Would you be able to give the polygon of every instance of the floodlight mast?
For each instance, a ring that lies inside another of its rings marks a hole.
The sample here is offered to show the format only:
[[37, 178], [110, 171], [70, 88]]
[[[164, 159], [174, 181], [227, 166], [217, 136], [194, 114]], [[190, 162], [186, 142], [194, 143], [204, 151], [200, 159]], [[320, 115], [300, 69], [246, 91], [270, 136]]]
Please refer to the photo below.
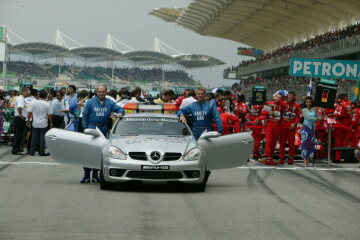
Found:
[[160, 38], [155, 37], [153, 44], [152, 50], [154, 51], [166, 53], [167, 55], [167, 52], [164, 47], [166, 47], [173, 51], [174, 52], [178, 55], [184, 55], [183, 53], [172, 47], [159, 39]]
[[7, 63], [9, 60], [9, 56], [10, 56], [8, 47], [8, 43], [14, 43], [11, 39], [9, 35], [10, 32], [15, 38], [16, 39], [21, 40], [17, 42], [27, 42], [27, 40], [26, 40], [17, 34], [9, 28], [6, 27], [6, 25], [3, 25], [4, 33], [3, 33], [5, 36], [5, 42], [4, 40], [5, 46], [5, 54], [3, 64], [3, 86], [4, 90], [7, 90], [10, 84], [8, 80], [7, 82]]
[[[119, 40], [108, 33], [106, 36], [105, 43], [105, 47], [109, 49], [115, 50], [120, 52], [120, 51], [116, 44], [117, 43], [124, 47], [128, 50], [133, 51], [135, 51], [135, 49], [124, 43]], [[115, 66], [114, 59], [113, 59], [108, 63], [110, 63], [112, 72], [111, 77], [111, 88], [113, 88], [114, 84], [114, 72]]]
[[105, 47], [111, 49], [115, 50], [120, 51], [114, 42], [114, 41], [117, 42], [117, 43], [131, 51], [135, 51], [135, 49], [128, 45], [122, 42], [118, 39], [114, 37], [108, 33], [106, 36], [105, 45]]
[[[59, 46], [64, 47], [69, 49], [69, 46], [64, 39], [64, 38], [71, 42], [75, 44], [76, 47], [83, 47], [85, 46], [72, 38], [68, 36], [59, 30], [57, 30], [54, 37], [54, 44], [58, 45]], [[58, 65], [58, 80], [61, 73], [61, 65], [63, 64], [65, 56], [56, 56], [56, 61]], [[55, 83], [54, 81], [54, 85], [55, 87]]]

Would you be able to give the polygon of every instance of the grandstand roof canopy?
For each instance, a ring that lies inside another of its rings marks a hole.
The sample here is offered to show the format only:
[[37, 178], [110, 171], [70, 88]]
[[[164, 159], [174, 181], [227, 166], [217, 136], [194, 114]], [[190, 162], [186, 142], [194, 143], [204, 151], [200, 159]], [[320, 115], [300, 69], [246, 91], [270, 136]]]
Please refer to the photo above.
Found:
[[148, 51], [144, 50], [146, 51], [132, 51], [125, 53], [124, 54], [125, 59], [132, 61], [138, 64], [170, 64], [174, 62], [174, 60], [172, 56], [161, 52], [155, 51]]
[[89, 60], [98, 61], [103, 61], [112, 60], [117, 61], [115, 60], [120, 60], [123, 58], [123, 54], [120, 52], [109, 48], [97, 47], [77, 47], [79, 48], [74, 48], [69, 51], [76, 56], [80, 56]]
[[176, 59], [174, 59], [177, 64], [181, 65], [186, 68], [195, 68], [208, 67], [226, 64], [226, 63], [216, 58], [211, 57], [206, 55], [196, 54], [190, 54], [186, 55], [181, 55], [174, 58]]
[[55, 44], [39, 42], [31, 42], [27, 43], [21, 43], [13, 45], [8, 44], [11, 54], [31, 54], [38, 58], [70, 57], [82, 57], [89, 61], [130, 61], [140, 65], [158, 65], [177, 64], [186, 68], [193, 68], [212, 67], [225, 64], [223, 61], [206, 55], [193, 54], [177, 55], [172, 55], [158, 51], [135, 51], [121, 52], [117, 50], [103, 47], [79, 47], [70, 49]]
[[198, 0], [191, 3], [184, 11], [176, 8], [165, 8], [153, 10], [150, 14], [159, 17], [164, 20], [174, 22], [190, 30], [203, 35], [212, 36], [231, 40], [243, 43], [260, 49], [264, 51], [274, 50], [280, 47], [301, 41], [312, 36], [351, 24], [359, 20], [360, 12], [360, 0], [275, 0], [271, 1], [267, 0]]
[[159, 9], [154, 9], [150, 14], [158, 17], [168, 22], [174, 22], [182, 15], [185, 10], [185, 8], [161, 8]]
[[66, 48], [55, 44], [40, 42], [28, 42], [26, 43], [20, 43], [12, 45], [9, 46], [10, 52], [13, 53], [30, 54], [35, 56], [39, 58], [46, 58], [63, 57], [68, 56], [70, 55], [70, 51]]

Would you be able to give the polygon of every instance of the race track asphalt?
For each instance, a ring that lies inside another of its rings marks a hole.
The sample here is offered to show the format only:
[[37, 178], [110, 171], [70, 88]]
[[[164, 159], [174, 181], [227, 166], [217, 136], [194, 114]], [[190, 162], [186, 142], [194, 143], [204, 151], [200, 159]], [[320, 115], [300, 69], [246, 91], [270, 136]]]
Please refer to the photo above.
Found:
[[165, 185], [141, 185], [137, 184], [119, 187], [111, 191], [101, 191], [98, 183], [79, 184], [82, 174], [81, 167], [68, 166], [56, 164], [51, 157], [27, 156], [13, 156], [7, 146], [0, 146], [0, 240], [81, 239], [147, 239], [194, 239], [199, 240], [226, 239], [257, 239], [261, 240], [280, 239], [324, 239], [328, 240], [351, 239], [360, 240], [360, 169], [358, 164], [345, 164], [329, 167], [323, 163], [317, 163], [314, 167], [304, 168], [300, 162], [292, 166], [265, 167], [253, 162], [241, 168], [213, 171], [210, 177], [206, 191], [202, 193], [191, 192], [179, 186]]

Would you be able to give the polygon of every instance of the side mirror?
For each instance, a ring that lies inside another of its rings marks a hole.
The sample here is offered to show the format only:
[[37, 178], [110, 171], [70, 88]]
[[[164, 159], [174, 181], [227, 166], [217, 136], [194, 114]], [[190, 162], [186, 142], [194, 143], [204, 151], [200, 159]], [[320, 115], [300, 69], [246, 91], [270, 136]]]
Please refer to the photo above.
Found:
[[204, 132], [200, 137], [201, 139], [205, 139], [216, 138], [222, 135], [218, 132], [216, 131], [211, 131], [209, 132]]
[[94, 129], [85, 129], [84, 132], [84, 134], [90, 135], [94, 137], [100, 137], [101, 135], [101, 134], [98, 130]]

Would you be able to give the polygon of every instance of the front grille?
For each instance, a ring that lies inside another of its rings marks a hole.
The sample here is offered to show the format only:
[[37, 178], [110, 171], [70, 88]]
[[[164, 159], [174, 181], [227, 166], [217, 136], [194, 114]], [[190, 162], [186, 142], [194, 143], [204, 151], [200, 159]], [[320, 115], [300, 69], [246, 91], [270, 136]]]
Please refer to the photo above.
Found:
[[[164, 154], [163, 161], [175, 161], [180, 159], [182, 155], [181, 153], [172, 152], [168, 152]], [[147, 159], [146, 153], [144, 152], [129, 152], [129, 155], [132, 159], [137, 160], [146, 161]]]
[[159, 171], [130, 171], [127, 173], [127, 177], [131, 178], [148, 179], [178, 179], [183, 178], [183, 176], [181, 172], [173, 172], [167, 171], [169, 172]]
[[164, 161], [174, 161], [180, 159], [182, 154], [180, 153], [170, 152], [166, 152], [168, 153], [165, 153], [163, 160]]
[[147, 160], [146, 153], [144, 152], [129, 152], [129, 155], [132, 159], [145, 161]]

